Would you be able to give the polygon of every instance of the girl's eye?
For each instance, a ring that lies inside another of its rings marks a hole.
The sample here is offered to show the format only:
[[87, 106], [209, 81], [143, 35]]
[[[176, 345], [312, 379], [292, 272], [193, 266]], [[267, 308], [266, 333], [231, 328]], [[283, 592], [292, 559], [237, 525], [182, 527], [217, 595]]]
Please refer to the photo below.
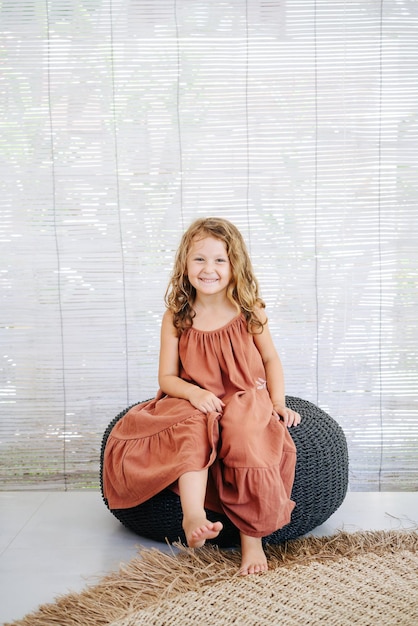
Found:
[[220, 258], [216, 260], [218, 261], [216, 262], [221, 263], [226, 263], [226, 259], [222, 258]]

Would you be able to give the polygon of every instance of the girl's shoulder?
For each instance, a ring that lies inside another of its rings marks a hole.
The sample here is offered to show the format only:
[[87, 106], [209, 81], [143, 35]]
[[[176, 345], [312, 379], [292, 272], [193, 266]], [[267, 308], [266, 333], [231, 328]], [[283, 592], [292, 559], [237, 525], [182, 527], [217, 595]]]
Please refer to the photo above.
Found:
[[165, 323], [170, 322], [172, 325], [173, 323], [174, 315], [172, 311], [170, 309], [166, 309], [164, 313], [162, 318], [162, 322]]
[[264, 304], [259, 304], [257, 303], [254, 307], [252, 311], [251, 315], [248, 321], [248, 327], [249, 331], [253, 334], [257, 334], [262, 333], [264, 329], [268, 323], [268, 319], [265, 308]]
[[163, 315], [162, 319], [161, 330], [162, 334], [169, 335], [177, 335], [177, 331], [175, 327], [174, 320], [174, 316], [173, 312], [168, 308]]
[[266, 307], [260, 304], [256, 304], [253, 311], [256, 318], [264, 325], [268, 320], [265, 308]]

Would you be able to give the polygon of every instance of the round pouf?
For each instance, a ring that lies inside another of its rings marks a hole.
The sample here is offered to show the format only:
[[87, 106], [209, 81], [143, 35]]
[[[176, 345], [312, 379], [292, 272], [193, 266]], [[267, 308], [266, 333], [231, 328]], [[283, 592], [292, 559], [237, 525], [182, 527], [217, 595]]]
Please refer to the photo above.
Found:
[[[324, 522], [334, 513], [344, 500], [348, 485], [348, 455], [346, 439], [342, 429], [334, 419], [311, 402], [296, 397], [286, 396], [286, 405], [300, 414], [302, 418], [301, 425], [289, 429], [297, 451], [297, 459], [292, 498], [296, 504], [289, 524], [262, 539], [264, 543], [277, 544], [299, 537], [309, 532]], [[141, 505], [126, 509], [110, 509], [114, 516], [125, 526], [139, 535], [156, 541], [165, 542], [185, 541], [182, 525], [182, 513], [179, 496], [170, 490], [166, 489]], [[222, 521], [224, 528], [218, 537], [211, 541], [221, 547], [230, 547], [239, 544], [239, 532], [227, 517], [207, 510], [208, 519]], [[105, 431], [102, 443], [100, 467], [100, 482], [104, 503], [108, 506], [103, 490], [103, 460], [106, 443], [113, 426], [128, 412], [129, 407], [115, 417]]]

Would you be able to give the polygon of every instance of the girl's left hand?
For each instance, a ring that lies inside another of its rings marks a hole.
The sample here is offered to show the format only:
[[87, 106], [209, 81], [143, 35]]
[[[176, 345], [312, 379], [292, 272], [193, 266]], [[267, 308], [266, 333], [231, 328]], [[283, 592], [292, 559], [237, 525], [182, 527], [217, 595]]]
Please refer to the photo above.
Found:
[[286, 427], [296, 426], [300, 424], [301, 420], [300, 414], [295, 411], [284, 406], [279, 406], [275, 405], [273, 410], [273, 414], [279, 419], [281, 419]]

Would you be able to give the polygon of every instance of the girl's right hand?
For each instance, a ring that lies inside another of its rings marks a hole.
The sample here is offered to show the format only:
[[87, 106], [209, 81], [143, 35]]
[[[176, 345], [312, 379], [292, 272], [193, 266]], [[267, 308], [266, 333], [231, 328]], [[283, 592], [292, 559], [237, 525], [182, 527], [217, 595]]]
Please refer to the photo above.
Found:
[[189, 400], [192, 405], [199, 410], [204, 413], [208, 413], [214, 411], [222, 414], [223, 407], [226, 405], [216, 395], [209, 391], [196, 386], [195, 385], [195, 389], [192, 390], [189, 397]]

